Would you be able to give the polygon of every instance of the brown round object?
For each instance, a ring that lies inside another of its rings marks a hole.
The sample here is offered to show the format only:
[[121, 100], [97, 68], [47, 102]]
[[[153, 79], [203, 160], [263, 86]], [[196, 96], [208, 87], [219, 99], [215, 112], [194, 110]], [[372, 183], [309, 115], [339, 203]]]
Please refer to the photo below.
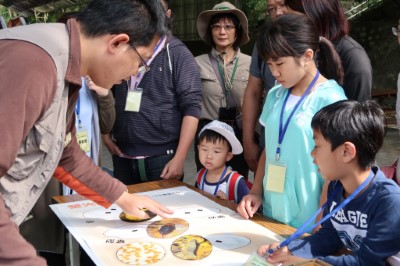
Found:
[[140, 218], [136, 216], [126, 214], [125, 212], [121, 212], [119, 216], [120, 219], [127, 222], [141, 222], [149, 220], [157, 216], [156, 214], [146, 209], [143, 209], [143, 211], [150, 217], [146, 218]]
[[182, 219], [178, 218], [166, 218], [152, 223], [148, 226], [146, 230], [149, 236], [156, 238], [171, 238], [180, 235], [185, 232], [188, 228], [189, 226], [188, 222]]

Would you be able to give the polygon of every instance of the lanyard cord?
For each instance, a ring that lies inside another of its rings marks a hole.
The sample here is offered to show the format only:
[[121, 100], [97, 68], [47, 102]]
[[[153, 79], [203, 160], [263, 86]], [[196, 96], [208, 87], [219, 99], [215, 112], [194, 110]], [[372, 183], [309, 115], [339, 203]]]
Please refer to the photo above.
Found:
[[283, 103], [280, 115], [279, 134], [278, 141], [278, 145], [276, 151], [276, 160], [279, 161], [281, 149], [280, 147], [288, 127], [290, 121], [297, 109], [309, 93], [311, 89], [317, 81], [320, 74], [318, 70], [315, 76], [310, 84], [299, 100], [290, 114], [285, 124], [283, 126], [283, 116], [286, 104], [292, 90], [292, 88], [290, 89], [286, 96]]
[[224, 71], [218, 59], [218, 65], [219, 73], [221, 77], [224, 81], [224, 93], [227, 99], [232, 88], [233, 84], [234, 77], [237, 69], [238, 65], [239, 58], [237, 56], [235, 63], [235, 64], [231, 77], [229, 81], [226, 80], [224, 73]]
[[[214, 194], [215, 196], [217, 192], [222, 179], [225, 177], [228, 167], [226, 165], [224, 169], [224, 170], [221, 175], [214, 192]], [[208, 171], [207, 169], [204, 174], [204, 176], [202, 184], [201, 189], [204, 190], [204, 185], [206, 180], [206, 176]]]
[[[337, 187], [324, 205], [317, 210], [309, 219], [290, 236], [276, 247], [276, 250], [288, 245], [290, 242], [304, 234], [307, 230], [308, 225], [315, 219], [322, 209], [326, 207], [333, 199], [334, 195], [338, 192], [340, 187]], [[368, 177], [355, 191], [338, 206], [331, 212], [325, 216], [318, 222], [313, 225], [310, 229], [311, 230], [324, 222], [331, 217], [340, 210], [358, 195], [369, 183], [375, 175], [372, 169]], [[271, 249], [267, 251], [271, 255], [275, 250]]]
[[77, 102], [75, 110], [78, 122], [78, 126], [79, 128], [83, 125], [82, 124], [80, 117], [80, 97], [79, 95]]

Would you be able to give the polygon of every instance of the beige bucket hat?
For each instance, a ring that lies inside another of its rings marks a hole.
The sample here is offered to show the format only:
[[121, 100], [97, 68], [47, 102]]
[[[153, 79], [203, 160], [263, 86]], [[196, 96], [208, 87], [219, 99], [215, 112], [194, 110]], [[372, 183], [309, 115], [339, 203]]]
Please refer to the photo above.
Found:
[[202, 11], [199, 15], [197, 19], [197, 30], [199, 35], [207, 44], [212, 45], [206, 38], [207, 28], [209, 22], [212, 17], [217, 14], [222, 14], [229, 13], [235, 15], [239, 20], [243, 33], [241, 39], [238, 43], [239, 46], [247, 43], [250, 39], [248, 33], [248, 21], [246, 16], [241, 10], [237, 9], [234, 5], [230, 3], [225, 1], [215, 5], [212, 10]]

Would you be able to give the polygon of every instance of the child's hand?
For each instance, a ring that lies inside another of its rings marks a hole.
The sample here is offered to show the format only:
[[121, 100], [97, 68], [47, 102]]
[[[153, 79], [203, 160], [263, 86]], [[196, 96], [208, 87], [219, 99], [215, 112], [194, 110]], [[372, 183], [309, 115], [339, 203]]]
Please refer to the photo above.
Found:
[[220, 190], [218, 190], [216, 194], [217, 197], [224, 200], [227, 200], [228, 198], [226, 194]]
[[267, 262], [270, 263], [274, 265], [283, 265], [281, 266], [291, 265], [300, 262], [305, 261], [307, 260], [299, 257], [293, 256], [286, 246], [283, 247], [277, 250], [276, 250], [271, 254], [269, 254], [267, 250], [274, 249], [280, 244], [275, 242], [269, 245], [264, 245], [259, 247], [257, 251], [258, 255], [265, 257]]
[[243, 217], [247, 219], [252, 218], [254, 214], [255, 213], [256, 213], [258, 209], [261, 205], [262, 204], [262, 200], [261, 196], [256, 194], [251, 193], [243, 197], [241, 201], [237, 207], [237, 212]]

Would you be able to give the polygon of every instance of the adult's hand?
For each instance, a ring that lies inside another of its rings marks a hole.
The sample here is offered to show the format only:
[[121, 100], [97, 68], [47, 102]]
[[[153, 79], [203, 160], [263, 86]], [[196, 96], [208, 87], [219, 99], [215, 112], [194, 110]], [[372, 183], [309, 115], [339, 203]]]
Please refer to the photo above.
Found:
[[99, 95], [105, 97], [103, 96], [107, 96], [110, 90], [99, 86], [94, 83], [89, 76], [85, 76], [85, 79], [87, 84], [89, 88], [89, 89], [94, 91]]
[[144, 207], [145, 208], [158, 215], [164, 218], [166, 218], [173, 213], [173, 211], [157, 202], [147, 196], [127, 193], [129, 192], [124, 192], [118, 199], [115, 203], [126, 213], [135, 216], [139, 218], [148, 218], [148, 214], [143, 211]]
[[122, 156], [123, 154], [115, 142], [112, 140], [111, 135], [112, 134], [102, 134], [102, 140], [104, 144], [112, 155], [115, 155]]
[[259, 149], [260, 149], [259, 145], [253, 140], [243, 141], [244, 147], [244, 157], [251, 171], [255, 172], [257, 169], [260, 153]]
[[184, 168], [184, 161], [183, 161], [179, 159], [174, 156], [165, 166], [161, 174], [161, 178], [166, 179], [178, 179], [182, 177], [183, 176]]

